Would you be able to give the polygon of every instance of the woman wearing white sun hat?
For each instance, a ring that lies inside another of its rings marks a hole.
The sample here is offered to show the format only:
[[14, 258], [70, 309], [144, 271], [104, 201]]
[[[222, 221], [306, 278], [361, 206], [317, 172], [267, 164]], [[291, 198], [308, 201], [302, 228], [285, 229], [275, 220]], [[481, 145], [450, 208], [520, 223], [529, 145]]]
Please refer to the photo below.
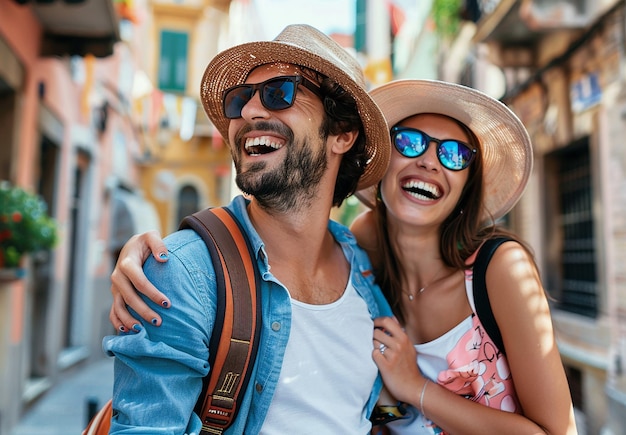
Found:
[[[399, 434], [482, 433], [576, 433], [569, 389], [555, 339], [547, 300], [531, 252], [514, 235], [496, 227], [495, 221], [506, 214], [521, 197], [532, 169], [532, 145], [523, 124], [504, 104], [480, 92], [457, 84], [425, 80], [398, 80], [375, 89], [370, 93], [385, 115], [394, 147], [387, 172], [379, 185], [357, 192], [357, 196], [372, 209], [357, 218], [351, 228], [373, 262], [378, 282], [398, 318], [377, 318], [373, 354], [391, 397], [380, 398], [380, 405], [402, 402], [401, 412], [393, 411], [393, 406], [382, 409], [390, 416], [404, 416], [388, 423], [384, 430]], [[487, 292], [497, 328], [486, 329], [488, 319], [478, 312], [471, 285], [480, 277], [472, 277], [476, 253], [487, 240], [499, 237], [509, 238], [496, 249], [486, 273]]]

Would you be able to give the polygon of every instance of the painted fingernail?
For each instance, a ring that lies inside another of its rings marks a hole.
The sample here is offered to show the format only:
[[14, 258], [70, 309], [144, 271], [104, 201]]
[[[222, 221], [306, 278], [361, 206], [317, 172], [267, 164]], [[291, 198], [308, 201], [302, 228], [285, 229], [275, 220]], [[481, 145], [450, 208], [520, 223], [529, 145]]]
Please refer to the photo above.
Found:
[[118, 330], [121, 332], [126, 332], [126, 328], [122, 325], [118, 327]]
[[161, 303], [162, 306], [166, 308], [169, 306], [169, 302], [165, 300], [164, 299]]
[[133, 331], [138, 332], [141, 330], [141, 325], [139, 324], [134, 324], [132, 327]]
[[155, 318], [154, 317], [151, 321], [151, 322], [153, 325], [157, 325], [158, 320]]
[[167, 259], [168, 257], [168, 256], [167, 252], [162, 252], [158, 254], [161, 259]]

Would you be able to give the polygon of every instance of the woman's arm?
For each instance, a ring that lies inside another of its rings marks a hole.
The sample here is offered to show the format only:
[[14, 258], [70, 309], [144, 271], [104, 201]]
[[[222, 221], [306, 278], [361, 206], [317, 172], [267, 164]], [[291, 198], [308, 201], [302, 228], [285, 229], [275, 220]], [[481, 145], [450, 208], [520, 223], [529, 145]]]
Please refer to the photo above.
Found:
[[158, 232], [150, 231], [130, 238], [122, 248], [115, 267], [111, 275], [111, 291], [113, 299], [109, 317], [110, 321], [119, 331], [123, 332], [135, 329], [139, 322], [128, 312], [127, 305], [131, 307], [145, 320], [156, 326], [161, 325], [161, 317], [142, 300], [137, 292], [144, 294], [153, 302], [167, 309], [171, 304], [170, 300], [153, 285], [145, 276], [142, 265], [151, 254], [159, 262], [167, 261], [167, 250]]
[[[130, 238], [123, 247], [111, 276], [113, 301], [109, 315], [109, 319], [113, 326], [122, 332], [134, 330], [140, 322], [128, 312], [127, 306], [131, 307], [140, 317], [156, 326], [161, 326], [162, 318], [142, 300], [138, 293], [143, 294], [155, 303], [167, 308], [171, 305], [171, 301], [150, 282], [143, 273], [142, 265], [151, 254], [159, 262], [167, 262], [167, 250], [158, 232], [150, 231]], [[373, 211], [369, 210], [356, 217], [351, 228], [360, 246], [364, 248], [373, 262], [372, 254], [375, 250], [376, 243], [373, 218]]]
[[[416, 364], [417, 353], [410, 339], [394, 319], [386, 318], [376, 319], [375, 324], [373, 357], [381, 372], [386, 387], [398, 400], [409, 403], [447, 432], [468, 434], [499, 433], [519, 433], [576, 434], [576, 430], [572, 405], [567, 382], [555, 339], [547, 299], [530, 255], [517, 243], [507, 242], [496, 251], [487, 271], [487, 286], [493, 310], [503, 337], [512, 376], [524, 415], [497, 410], [468, 400], [423, 377]], [[382, 342], [386, 347], [382, 355], [379, 346]]]
[[556, 341], [548, 300], [536, 267], [530, 253], [515, 242], [506, 242], [498, 249], [488, 267], [486, 279], [488, 292], [494, 315], [501, 331], [508, 360], [517, 393], [525, 415], [550, 433], [576, 433], [574, 417], [569, 387]]

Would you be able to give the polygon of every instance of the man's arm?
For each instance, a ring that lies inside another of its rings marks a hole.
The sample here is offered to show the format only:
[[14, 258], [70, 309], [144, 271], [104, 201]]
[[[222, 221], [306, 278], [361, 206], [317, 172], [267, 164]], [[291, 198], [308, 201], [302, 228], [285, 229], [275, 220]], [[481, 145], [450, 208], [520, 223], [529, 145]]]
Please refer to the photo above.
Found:
[[[186, 231], [187, 235], [177, 236], [178, 246], [184, 246], [170, 252], [170, 260], [164, 265], [151, 258], [147, 259], [144, 269], [146, 278], [177, 300], [175, 308], [166, 309], [141, 295], [142, 301], [167, 322], [168, 328], [160, 328], [142, 319], [139, 333], [133, 334], [123, 334], [105, 338], [103, 345], [105, 351], [116, 357], [113, 397], [114, 416], [111, 425], [111, 434], [130, 430], [134, 433], [169, 434], [199, 433], [201, 420], [192, 412], [202, 388], [202, 380], [208, 372], [208, 345], [215, 320], [215, 280], [204, 242], [191, 231]], [[197, 241], [188, 241], [186, 237], [194, 237]]]

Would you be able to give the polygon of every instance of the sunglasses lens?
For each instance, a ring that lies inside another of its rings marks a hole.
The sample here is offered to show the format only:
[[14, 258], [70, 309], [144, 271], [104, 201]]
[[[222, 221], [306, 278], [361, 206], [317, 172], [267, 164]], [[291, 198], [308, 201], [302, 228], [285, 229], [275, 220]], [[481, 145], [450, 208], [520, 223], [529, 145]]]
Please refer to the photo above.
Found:
[[438, 148], [438, 157], [442, 165], [447, 168], [454, 171], [462, 170], [468, 166], [473, 155], [472, 150], [466, 145], [457, 141], [443, 141]]
[[265, 107], [271, 110], [281, 110], [290, 107], [294, 102], [296, 90], [296, 84], [293, 80], [284, 78], [282, 79], [276, 79], [265, 82], [261, 87], [262, 95], [262, 101]]
[[411, 158], [417, 157], [424, 153], [428, 144], [425, 137], [421, 132], [414, 130], [395, 131], [394, 138], [394, 144], [396, 148], [403, 156]]
[[223, 105], [226, 118], [231, 119], [235, 119], [241, 117], [241, 112], [243, 108], [250, 100], [254, 91], [254, 87], [247, 85], [240, 85], [242, 86], [237, 86], [230, 89], [225, 93]]

